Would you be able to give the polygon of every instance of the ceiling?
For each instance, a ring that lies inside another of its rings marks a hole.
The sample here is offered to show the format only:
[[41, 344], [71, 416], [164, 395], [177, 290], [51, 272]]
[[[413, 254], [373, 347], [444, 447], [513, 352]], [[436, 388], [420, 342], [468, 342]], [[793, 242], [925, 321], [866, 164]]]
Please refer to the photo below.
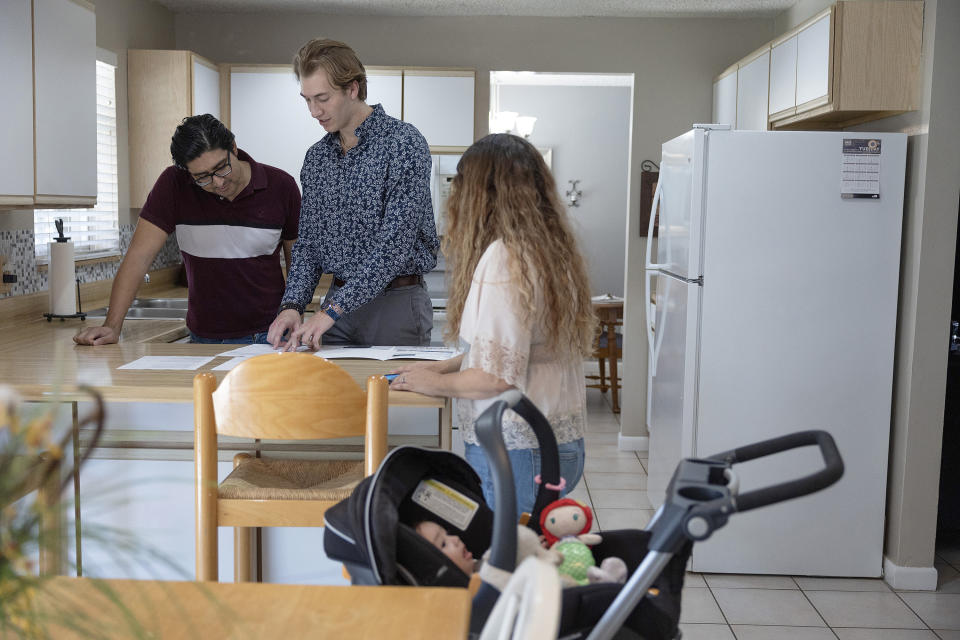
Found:
[[419, 16], [523, 16], [558, 17], [771, 17], [794, 5], [798, 0], [155, 0], [176, 13], [203, 12], [310, 12], [339, 15]]

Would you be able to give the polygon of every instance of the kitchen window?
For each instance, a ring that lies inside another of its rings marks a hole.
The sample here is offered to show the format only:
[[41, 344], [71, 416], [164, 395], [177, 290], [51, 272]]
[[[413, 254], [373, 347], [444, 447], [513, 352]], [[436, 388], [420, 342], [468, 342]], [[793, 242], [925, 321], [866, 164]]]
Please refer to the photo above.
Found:
[[93, 208], [65, 209], [39, 209], [34, 211], [35, 255], [41, 264], [49, 261], [49, 244], [57, 235], [54, 222], [58, 217], [64, 219], [64, 233], [74, 243], [76, 260], [83, 260], [119, 254], [117, 150], [116, 83], [116, 55], [99, 49], [96, 63], [97, 163], [97, 205]]

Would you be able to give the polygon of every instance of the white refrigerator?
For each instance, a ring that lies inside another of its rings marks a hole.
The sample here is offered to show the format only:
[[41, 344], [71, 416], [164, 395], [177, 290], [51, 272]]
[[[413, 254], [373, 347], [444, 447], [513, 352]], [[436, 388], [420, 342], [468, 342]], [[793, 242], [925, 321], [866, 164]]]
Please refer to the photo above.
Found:
[[[654, 257], [648, 233], [647, 290], [656, 292], [646, 309], [650, 360], [648, 385], [649, 497], [658, 506], [679, 459], [701, 457], [797, 430], [824, 429], [833, 435], [845, 463], [845, 474], [835, 486], [806, 497], [735, 516], [709, 540], [693, 546], [693, 571], [867, 577], [881, 574], [907, 136], [895, 133], [731, 131], [724, 125], [697, 125], [693, 130], [664, 144], [654, 210], [659, 206], [658, 241]], [[742, 492], [813, 472], [823, 463], [813, 447], [738, 466]]]

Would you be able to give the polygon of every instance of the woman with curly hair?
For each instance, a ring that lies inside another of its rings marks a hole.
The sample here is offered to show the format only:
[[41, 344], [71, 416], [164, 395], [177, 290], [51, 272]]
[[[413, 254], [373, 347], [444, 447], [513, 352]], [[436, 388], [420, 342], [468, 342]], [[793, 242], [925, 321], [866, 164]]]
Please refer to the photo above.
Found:
[[[391, 387], [432, 395], [458, 398], [458, 421], [465, 446], [467, 460], [481, 477], [486, 500], [493, 506], [492, 477], [474, 430], [474, 421], [495, 395], [513, 387], [524, 393], [550, 421], [559, 445], [562, 476], [568, 493], [582, 478], [586, 414], [582, 364], [583, 356], [591, 351], [596, 322], [591, 303], [586, 268], [550, 172], [538, 150], [523, 138], [507, 134], [491, 134], [473, 144], [463, 155], [451, 186], [443, 248], [449, 276], [446, 341], [458, 340], [465, 353], [443, 362], [413, 363], [399, 368]], [[536, 438], [527, 424], [513, 412], [506, 412], [502, 429], [515, 478], [518, 512], [531, 512], [535, 501], [540, 463]]]

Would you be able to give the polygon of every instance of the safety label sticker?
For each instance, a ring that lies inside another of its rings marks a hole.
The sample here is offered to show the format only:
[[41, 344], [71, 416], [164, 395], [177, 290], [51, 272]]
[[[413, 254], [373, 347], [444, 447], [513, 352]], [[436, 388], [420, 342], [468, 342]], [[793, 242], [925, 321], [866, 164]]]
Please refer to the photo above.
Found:
[[479, 507], [479, 503], [460, 492], [435, 479], [425, 479], [419, 483], [412, 496], [412, 501], [462, 530], [467, 528]]

